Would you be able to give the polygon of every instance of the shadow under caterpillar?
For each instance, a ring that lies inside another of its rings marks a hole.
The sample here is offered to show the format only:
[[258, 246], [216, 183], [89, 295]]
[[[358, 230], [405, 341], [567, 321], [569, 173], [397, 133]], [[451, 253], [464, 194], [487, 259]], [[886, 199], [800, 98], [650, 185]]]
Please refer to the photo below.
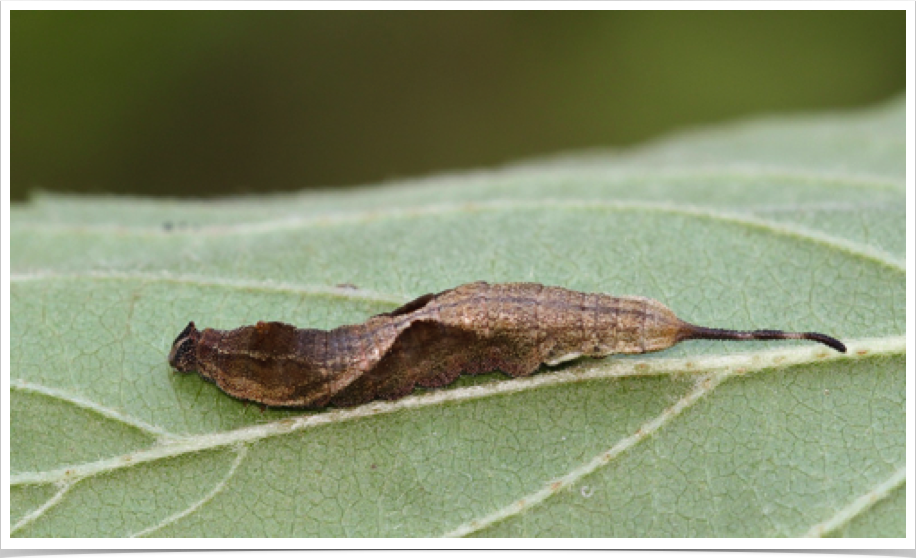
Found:
[[847, 348], [838, 340], [820, 333], [799, 333], [770, 330], [740, 331], [701, 327], [679, 320], [670, 309], [653, 299], [580, 292], [533, 283], [490, 284], [478, 281], [435, 294], [426, 294], [393, 311], [371, 317], [363, 324], [342, 326], [331, 330], [301, 329], [279, 322], [263, 322], [229, 331], [210, 329], [198, 331], [192, 321], [175, 339], [169, 355], [169, 364], [179, 372], [197, 372], [232, 397], [268, 406], [295, 407], [353, 406], [377, 399], [399, 400], [418, 386], [432, 388], [451, 384], [462, 372], [474, 374], [500, 370], [514, 377], [531, 375], [543, 362], [551, 366], [583, 356], [600, 357], [617, 353], [635, 354], [662, 350], [689, 339], [752, 340], [805, 339], [819, 342], [843, 353]]

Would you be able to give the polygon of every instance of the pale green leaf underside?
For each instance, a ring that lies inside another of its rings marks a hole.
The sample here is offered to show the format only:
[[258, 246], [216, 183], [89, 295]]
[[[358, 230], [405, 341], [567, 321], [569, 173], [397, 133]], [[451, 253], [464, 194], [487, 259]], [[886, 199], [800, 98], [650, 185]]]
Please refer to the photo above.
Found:
[[[442, 176], [362, 190], [195, 202], [41, 196], [11, 215], [11, 511], [13, 536], [620, 536], [905, 536], [905, 374], [904, 105], [902, 99], [867, 111], [745, 123], [683, 135], [630, 151], [572, 155], [484, 172]], [[463, 379], [450, 389], [424, 392], [397, 402], [313, 413], [247, 408], [198, 378], [171, 374], [165, 359], [172, 338], [191, 319], [202, 327], [230, 328], [260, 320], [282, 320], [309, 328], [358, 322], [418, 295], [481, 279], [491, 281], [534, 281], [588, 291], [653, 296], [688, 320], [710, 326], [815, 330], [840, 337], [854, 349], [846, 358], [806, 343], [688, 343], [655, 355], [578, 362], [519, 382], [498, 374]]]

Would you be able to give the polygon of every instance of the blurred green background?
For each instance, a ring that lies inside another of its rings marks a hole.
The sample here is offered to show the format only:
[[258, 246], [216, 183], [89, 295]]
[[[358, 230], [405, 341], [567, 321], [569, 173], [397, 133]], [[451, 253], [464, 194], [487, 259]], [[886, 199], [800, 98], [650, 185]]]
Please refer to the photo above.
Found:
[[11, 15], [11, 196], [19, 200], [36, 190], [178, 196], [207, 196], [364, 184], [439, 171], [480, 167], [583, 147], [626, 146], [678, 128], [754, 114], [850, 107], [872, 104], [905, 90], [905, 12], [818, 11], [764, 12], [382, 12], [14, 11]]

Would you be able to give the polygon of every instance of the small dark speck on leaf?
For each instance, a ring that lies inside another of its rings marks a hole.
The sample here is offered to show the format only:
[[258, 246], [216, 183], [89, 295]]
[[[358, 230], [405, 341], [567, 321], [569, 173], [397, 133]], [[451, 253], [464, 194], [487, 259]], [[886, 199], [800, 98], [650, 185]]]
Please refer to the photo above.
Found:
[[185, 229], [196, 228], [192, 225], [186, 222], [182, 221], [175, 222], [171, 221], [166, 221], [162, 223], [162, 227], [165, 232], [169, 232], [181, 230]]
[[340, 283], [336, 285], [337, 288], [349, 290], [358, 290], [358, 288], [355, 284], [349, 283]]

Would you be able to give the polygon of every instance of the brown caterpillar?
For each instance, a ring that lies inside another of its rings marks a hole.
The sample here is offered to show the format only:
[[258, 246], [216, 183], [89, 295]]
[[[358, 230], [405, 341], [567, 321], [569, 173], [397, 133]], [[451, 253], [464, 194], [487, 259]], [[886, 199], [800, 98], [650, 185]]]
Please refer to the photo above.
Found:
[[446, 386], [463, 373], [478, 374], [498, 369], [514, 377], [531, 375], [543, 362], [550, 366], [582, 356], [599, 357], [617, 353], [641, 353], [662, 350], [688, 339], [754, 340], [805, 339], [819, 342], [843, 353], [847, 348], [837, 339], [818, 333], [796, 333], [771, 330], [739, 331], [700, 327], [682, 321], [661, 303], [645, 297], [614, 297], [528, 283], [490, 284], [478, 281], [436, 294], [426, 294], [391, 312], [373, 316], [363, 324], [342, 326], [332, 330], [301, 329], [279, 322], [263, 322], [229, 331], [209, 329], [198, 331], [192, 321], [175, 339], [169, 355], [169, 364], [179, 372], [196, 372], [233, 397], [269, 406], [294, 407], [352, 406], [376, 399], [394, 400], [408, 395], [417, 385], [428, 388]]

